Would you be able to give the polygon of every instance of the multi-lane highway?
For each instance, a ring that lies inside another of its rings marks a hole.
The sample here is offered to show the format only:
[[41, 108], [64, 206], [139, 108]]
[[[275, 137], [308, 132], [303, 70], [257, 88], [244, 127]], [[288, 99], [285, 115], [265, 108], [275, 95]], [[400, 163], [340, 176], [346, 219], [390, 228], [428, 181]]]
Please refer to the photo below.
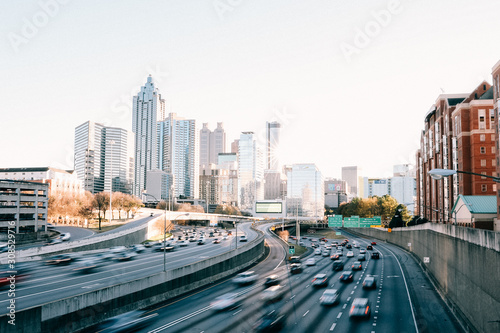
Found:
[[[163, 252], [154, 252], [149, 248], [129, 261], [119, 262], [112, 260], [107, 261], [92, 274], [79, 274], [74, 272], [75, 264], [60, 266], [53, 266], [45, 265], [44, 260], [30, 263], [34, 266], [26, 278], [16, 283], [16, 305], [18, 310], [83, 293], [119, 283], [129, 281], [163, 271]], [[235, 237], [231, 236], [219, 244], [212, 244], [213, 238], [208, 238], [208, 230], [214, 228], [198, 228], [198, 231], [207, 230], [206, 244], [198, 246], [195, 241], [184, 247], [176, 247], [174, 251], [166, 253], [167, 270], [179, 267], [204, 259], [215, 256], [235, 248], [236, 244]], [[7, 313], [7, 305], [9, 304], [8, 289], [2, 289], [0, 293], [0, 315]], [[249, 223], [245, 223], [238, 227], [238, 235], [247, 235], [249, 240], [254, 239], [258, 234], [251, 229]], [[80, 260], [103, 252], [103, 251], [76, 254]], [[179, 231], [174, 234], [181, 234]], [[238, 245], [243, 246], [244, 242]]]
[[[253, 332], [261, 317], [272, 312], [284, 318], [282, 332], [424, 332], [437, 331], [460, 332], [461, 330], [420, 270], [413, 260], [398, 248], [388, 244], [378, 244], [373, 247], [380, 255], [380, 259], [371, 259], [369, 249], [360, 271], [355, 271], [353, 282], [344, 283], [339, 281], [340, 272], [333, 271], [330, 257], [309, 255], [316, 258], [316, 266], [305, 266], [303, 261], [304, 272], [292, 276], [289, 272], [289, 264], [284, 260], [285, 252], [282, 245], [263, 227], [270, 250], [268, 258], [251, 269], [259, 276], [258, 282], [248, 286], [237, 286], [229, 279], [208, 288], [163, 305], [151, 308], [148, 312], [157, 314], [155, 322], [139, 332], [157, 333], [162, 332]], [[314, 288], [311, 283], [317, 273], [325, 273], [329, 277], [328, 288], [338, 290], [340, 294], [340, 303], [330, 307], [322, 306], [319, 301], [321, 296], [326, 288]], [[277, 274], [285, 291], [282, 299], [272, 303], [263, 303], [262, 298], [265, 278], [272, 274]], [[364, 320], [353, 320], [348, 316], [354, 298], [369, 298], [371, 316]], [[236, 293], [241, 301], [241, 305], [222, 311], [216, 310], [213, 306], [214, 298], [228, 293]], [[372, 241], [351, 235], [343, 235], [353, 242], [359, 242], [360, 248], [353, 249], [355, 258], [346, 258], [346, 249], [342, 258], [346, 271], [353, 264], [361, 248], [365, 248]], [[375, 276], [378, 286], [372, 290], [362, 289], [362, 282], [367, 275]], [[425, 299], [429, 304], [419, 304], [419, 300]], [[432, 313], [427, 313], [428, 307], [432, 307]], [[306, 239], [306, 245], [310, 245], [310, 241]]]

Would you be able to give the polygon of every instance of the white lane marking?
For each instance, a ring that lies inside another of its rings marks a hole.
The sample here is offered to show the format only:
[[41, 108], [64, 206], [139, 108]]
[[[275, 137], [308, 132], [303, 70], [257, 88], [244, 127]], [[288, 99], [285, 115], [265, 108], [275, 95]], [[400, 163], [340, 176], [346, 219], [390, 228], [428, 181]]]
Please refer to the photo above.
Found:
[[233, 312], [233, 316], [237, 314], [243, 310], [241, 309], [239, 310], [234, 313]]
[[310, 310], [309, 310], [305, 312], [303, 316], [304, 317], [308, 314]]
[[351, 295], [354, 294], [354, 290], [353, 292], [352, 290]]
[[336, 325], [336, 323], [333, 323], [331, 327], [330, 326], [330, 331], [333, 331], [335, 329]]
[[342, 312], [340, 312], [337, 317], [338, 320], [342, 315]]
[[345, 309], [347, 306], [347, 304], [344, 304], [342, 308], [343, 309]]

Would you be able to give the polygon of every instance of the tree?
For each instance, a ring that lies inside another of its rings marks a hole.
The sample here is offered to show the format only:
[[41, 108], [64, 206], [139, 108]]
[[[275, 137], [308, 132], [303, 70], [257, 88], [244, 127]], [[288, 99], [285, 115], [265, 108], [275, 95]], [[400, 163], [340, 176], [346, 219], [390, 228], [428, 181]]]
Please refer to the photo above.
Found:
[[104, 217], [108, 204], [109, 206], [109, 194], [104, 192], [99, 192], [101, 193], [96, 193], [94, 196], [93, 207], [97, 209], [98, 210], [99, 230], [101, 230], [101, 211], [103, 211], [103, 215]]

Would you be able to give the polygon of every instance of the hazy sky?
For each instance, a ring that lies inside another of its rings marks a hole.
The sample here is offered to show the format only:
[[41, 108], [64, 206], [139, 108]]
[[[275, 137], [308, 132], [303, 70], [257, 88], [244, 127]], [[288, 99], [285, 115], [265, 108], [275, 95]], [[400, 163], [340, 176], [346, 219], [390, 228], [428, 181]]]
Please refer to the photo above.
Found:
[[130, 129], [132, 97], [151, 73], [167, 105], [167, 110], [189, 119], [196, 119], [200, 127], [206, 121], [211, 129], [223, 121], [229, 145], [243, 131], [254, 131], [263, 138], [266, 121], [277, 120], [282, 123], [282, 163], [316, 163], [325, 177], [340, 177], [342, 166], [360, 165], [365, 176], [380, 177], [391, 175], [393, 164], [414, 163], [425, 115], [440, 93], [468, 93], [484, 80], [491, 82], [491, 69], [500, 58], [500, 1], [424, 0], [405, 1], [351, 0], [166, 0], [159, 1], [51, 0], [24, 1], [0, 1], [0, 167], [50, 166], [73, 170], [74, 128], [88, 120]]

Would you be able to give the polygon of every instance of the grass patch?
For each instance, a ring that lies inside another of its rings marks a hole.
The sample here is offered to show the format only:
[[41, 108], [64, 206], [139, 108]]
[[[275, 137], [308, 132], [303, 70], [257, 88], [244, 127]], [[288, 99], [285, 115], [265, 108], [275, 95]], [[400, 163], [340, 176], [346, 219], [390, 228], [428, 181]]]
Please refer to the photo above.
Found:
[[[294, 243], [288, 242], [288, 245], [294, 246], [295, 250], [295, 254], [294, 252], [293, 256], [300, 256], [306, 252], [307, 250], [307, 248], [296, 244]], [[288, 256], [292, 256], [289, 252], [287, 255]]]
[[[159, 241], [164, 239], [163, 235], [159, 235], [157, 236], [156, 236], [147, 240], [148, 241], [144, 241], [146, 242], [151, 241], [149, 242]], [[166, 239], [167, 239], [173, 235], [171, 233], [167, 233], [166, 235]]]
[[101, 224], [101, 230], [99, 230], [98, 224], [97, 226], [92, 226], [88, 228], [88, 229], [93, 231], [97, 233], [101, 233], [112, 230], [116, 228], [122, 226], [120, 225], [112, 225], [102, 226]]
[[324, 229], [325, 230], [317, 230], [316, 233], [310, 234], [304, 234], [303, 236], [311, 237], [316, 238], [320, 238], [324, 237], [328, 239], [344, 239], [347, 237], [344, 235], [336, 235], [336, 231]]

